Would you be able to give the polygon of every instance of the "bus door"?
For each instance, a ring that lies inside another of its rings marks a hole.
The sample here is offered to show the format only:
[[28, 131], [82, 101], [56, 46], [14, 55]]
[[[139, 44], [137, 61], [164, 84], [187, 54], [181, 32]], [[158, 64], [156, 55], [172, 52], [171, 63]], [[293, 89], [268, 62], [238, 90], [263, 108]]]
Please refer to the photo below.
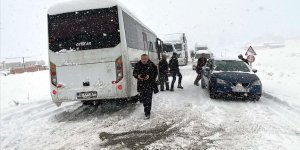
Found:
[[161, 56], [163, 51], [163, 44], [162, 39], [161, 41], [158, 37], [156, 40], [156, 44], [155, 42], [156, 46], [156, 47], [158, 55], [158, 59], [161, 60]]

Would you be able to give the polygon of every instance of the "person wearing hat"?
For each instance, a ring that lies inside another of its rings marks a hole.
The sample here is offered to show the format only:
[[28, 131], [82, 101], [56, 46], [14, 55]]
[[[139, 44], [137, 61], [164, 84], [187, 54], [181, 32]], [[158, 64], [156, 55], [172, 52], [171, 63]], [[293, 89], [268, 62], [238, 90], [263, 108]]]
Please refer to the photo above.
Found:
[[239, 53], [238, 58], [243, 61], [249, 65], [249, 63], [247, 59], [243, 58], [243, 56], [244, 55], [240, 54]]
[[170, 91], [174, 91], [174, 84], [176, 80], [176, 76], [178, 76], [179, 77], [178, 84], [177, 88], [183, 89], [183, 88], [181, 84], [182, 78], [182, 76], [179, 69], [179, 64], [177, 54], [178, 53], [174, 52], [173, 55], [170, 60], [169, 63], [170, 72], [171, 72], [173, 79], [171, 84], [171, 88]]

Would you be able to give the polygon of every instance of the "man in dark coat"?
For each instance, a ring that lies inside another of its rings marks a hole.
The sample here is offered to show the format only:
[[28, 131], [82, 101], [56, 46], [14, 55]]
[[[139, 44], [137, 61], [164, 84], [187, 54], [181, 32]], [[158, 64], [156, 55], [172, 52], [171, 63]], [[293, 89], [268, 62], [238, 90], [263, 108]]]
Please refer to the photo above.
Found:
[[240, 59], [249, 65], [249, 63], [247, 59], [243, 58], [243, 55], [241, 54], [239, 54], [238, 57]]
[[201, 55], [201, 56], [198, 60], [196, 68], [197, 75], [198, 74], [194, 82], [194, 85], [199, 86], [199, 81], [202, 77], [202, 73], [203, 73], [202, 67], [206, 65], [207, 59], [203, 56], [205, 55]]
[[166, 59], [166, 55], [163, 55], [162, 58], [163, 59], [159, 62], [158, 67], [159, 65], [159, 70], [160, 86], [160, 90], [163, 91], [164, 91], [164, 85], [166, 85], [166, 90], [169, 90], [169, 86], [168, 73], [168, 63]]
[[133, 75], [138, 81], [137, 85], [137, 89], [140, 94], [140, 98], [144, 105], [145, 119], [149, 119], [150, 117], [151, 110], [152, 100], [153, 91], [157, 89], [156, 80], [158, 74], [158, 70], [156, 65], [150, 60], [149, 61], [148, 55], [144, 54], [142, 55], [141, 56], [141, 60], [136, 64], [134, 68]]
[[183, 88], [181, 84], [182, 78], [181, 72], [180, 74], [178, 59], [177, 57], [177, 53], [174, 52], [172, 57], [171, 58], [169, 62], [169, 67], [172, 74], [173, 79], [171, 85], [171, 90], [169, 91], [174, 91], [174, 84], [176, 80], [176, 76], [178, 76], [179, 77], [177, 89], [178, 88], [184, 89]]

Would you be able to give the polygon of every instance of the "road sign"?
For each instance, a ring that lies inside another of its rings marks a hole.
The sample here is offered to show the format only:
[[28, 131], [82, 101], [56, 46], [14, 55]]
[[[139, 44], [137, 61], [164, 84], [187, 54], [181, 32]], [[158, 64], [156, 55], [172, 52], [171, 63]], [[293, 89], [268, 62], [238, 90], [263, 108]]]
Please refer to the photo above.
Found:
[[253, 63], [255, 60], [255, 56], [251, 55], [249, 55], [248, 54], [247, 59], [249, 63]]
[[253, 46], [250, 46], [245, 54], [246, 56], [249, 55], [257, 55], [253, 48], [251, 47]]

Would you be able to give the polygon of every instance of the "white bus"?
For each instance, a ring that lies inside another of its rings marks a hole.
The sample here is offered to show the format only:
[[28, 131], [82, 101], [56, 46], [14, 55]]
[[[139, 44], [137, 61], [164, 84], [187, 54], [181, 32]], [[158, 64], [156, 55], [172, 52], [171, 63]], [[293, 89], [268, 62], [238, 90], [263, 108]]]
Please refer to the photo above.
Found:
[[172, 34], [168, 34], [164, 36], [163, 50], [166, 55], [168, 59], [172, 56], [173, 52], [175, 52], [177, 53], [179, 65], [183, 66], [188, 64], [188, 53], [187, 42], [186, 37], [184, 33], [174, 33]]
[[49, 48], [49, 57], [51, 85], [51, 94], [53, 102], [59, 107], [62, 102], [73, 101], [83, 101], [110, 99], [118, 99], [122, 98], [130, 99], [137, 96], [137, 82], [133, 75], [133, 67], [139, 60], [141, 55], [146, 53], [155, 64], [159, 62], [162, 43], [155, 34], [116, 1], [112, 0], [75, 0], [61, 3], [51, 7], [48, 11], [48, 26]]

